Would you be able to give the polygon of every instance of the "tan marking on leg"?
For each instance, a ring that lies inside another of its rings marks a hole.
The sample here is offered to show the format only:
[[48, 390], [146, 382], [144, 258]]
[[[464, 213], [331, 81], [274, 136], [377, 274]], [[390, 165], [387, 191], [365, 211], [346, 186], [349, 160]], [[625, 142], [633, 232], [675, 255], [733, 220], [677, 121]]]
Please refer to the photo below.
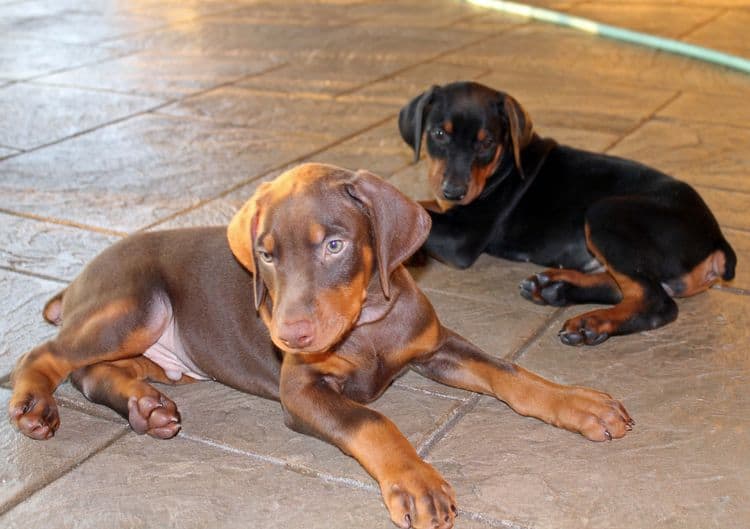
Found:
[[604, 272], [589, 274], [570, 269], [548, 269], [543, 272], [552, 282], [562, 281], [583, 288], [591, 288], [603, 286], [609, 286], [617, 288], [617, 284], [613, 277], [608, 272]]

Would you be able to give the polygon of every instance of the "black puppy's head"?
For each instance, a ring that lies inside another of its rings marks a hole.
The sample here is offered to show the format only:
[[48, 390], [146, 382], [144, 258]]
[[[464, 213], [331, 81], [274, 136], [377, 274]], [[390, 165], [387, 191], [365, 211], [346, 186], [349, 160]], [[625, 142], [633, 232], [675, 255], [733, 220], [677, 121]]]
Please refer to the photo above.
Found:
[[507, 94], [473, 82], [458, 82], [440, 86], [434, 86], [414, 99], [400, 110], [399, 127], [402, 137], [415, 151], [415, 161], [419, 159], [423, 134], [426, 138], [429, 164], [429, 177], [430, 185], [439, 204], [446, 210], [456, 204], [465, 205], [476, 199], [484, 189], [488, 181], [501, 165], [511, 161], [523, 177], [521, 162], [521, 152], [533, 137], [531, 120], [517, 101]]

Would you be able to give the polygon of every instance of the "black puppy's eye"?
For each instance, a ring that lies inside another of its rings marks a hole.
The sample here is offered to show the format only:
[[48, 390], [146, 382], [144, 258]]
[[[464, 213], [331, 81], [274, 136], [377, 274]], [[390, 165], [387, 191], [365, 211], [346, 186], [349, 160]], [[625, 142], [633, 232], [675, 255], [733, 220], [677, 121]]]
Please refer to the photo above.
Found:
[[494, 146], [494, 139], [490, 137], [487, 137], [477, 143], [477, 147], [480, 152], [485, 152], [491, 150]]
[[260, 260], [266, 263], [271, 263], [273, 260], [273, 256], [268, 252], [264, 250], [258, 250], [258, 253]]
[[431, 135], [434, 140], [439, 143], [447, 143], [450, 139], [448, 134], [442, 127], [436, 127], [431, 131]]

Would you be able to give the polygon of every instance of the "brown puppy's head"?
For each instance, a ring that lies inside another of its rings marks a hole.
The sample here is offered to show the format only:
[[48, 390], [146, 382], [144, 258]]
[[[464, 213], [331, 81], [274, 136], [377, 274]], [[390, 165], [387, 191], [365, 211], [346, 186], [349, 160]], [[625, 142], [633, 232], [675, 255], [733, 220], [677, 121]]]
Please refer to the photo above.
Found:
[[391, 185], [365, 170], [356, 172], [324, 164], [304, 164], [284, 173], [272, 181], [261, 185], [253, 196], [234, 217], [227, 231], [232, 254], [253, 274], [255, 305], [269, 329], [273, 343], [288, 353], [323, 353], [331, 350], [355, 325], [365, 305], [391, 296], [390, 276], [393, 271], [422, 245], [429, 232], [430, 220], [425, 211]]
[[502, 166], [515, 166], [523, 178], [521, 152], [531, 140], [533, 135], [531, 120], [517, 101], [508, 95], [474, 82], [457, 82], [442, 86], [434, 86], [414, 99], [400, 110], [399, 127], [402, 137], [415, 151], [415, 161], [419, 159], [422, 138], [425, 134], [428, 153], [430, 185], [439, 204], [446, 210], [456, 204], [466, 205], [476, 199], [484, 190], [489, 178]]

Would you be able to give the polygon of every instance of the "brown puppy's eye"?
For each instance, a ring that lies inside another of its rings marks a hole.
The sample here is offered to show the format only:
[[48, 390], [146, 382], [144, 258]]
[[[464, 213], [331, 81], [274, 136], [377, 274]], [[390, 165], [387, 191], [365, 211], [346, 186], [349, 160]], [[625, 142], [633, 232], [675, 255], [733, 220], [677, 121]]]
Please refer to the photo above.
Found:
[[448, 142], [450, 138], [447, 132], [443, 129], [439, 127], [432, 128], [431, 134], [432, 138], [438, 143], [444, 144]]
[[344, 241], [337, 239], [331, 240], [326, 244], [326, 249], [327, 253], [332, 254], [338, 254], [343, 250], [344, 246]]
[[270, 263], [273, 261], [273, 257], [270, 253], [265, 251], [266, 250], [258, 250], [258, 254], [261, 260], [266, 263]]

